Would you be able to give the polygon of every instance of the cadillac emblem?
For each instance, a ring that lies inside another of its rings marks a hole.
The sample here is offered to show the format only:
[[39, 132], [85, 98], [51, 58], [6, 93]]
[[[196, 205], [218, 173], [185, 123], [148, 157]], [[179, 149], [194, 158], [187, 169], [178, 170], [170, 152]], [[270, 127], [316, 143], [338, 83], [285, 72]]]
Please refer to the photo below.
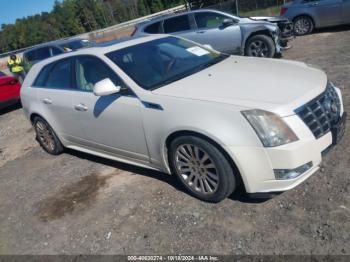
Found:
[[336, 101], [328, 97], [327, 97], [324, 102], [324, 106], [327, 111], [331, 112], [332, 115], [336, 116], [338, 113], [338, 107]]

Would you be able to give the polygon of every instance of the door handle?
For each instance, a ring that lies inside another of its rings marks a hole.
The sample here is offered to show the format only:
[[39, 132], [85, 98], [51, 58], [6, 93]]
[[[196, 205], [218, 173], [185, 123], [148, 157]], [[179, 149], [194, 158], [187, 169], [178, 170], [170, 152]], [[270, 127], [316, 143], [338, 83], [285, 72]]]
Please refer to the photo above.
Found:
[[48, 98], [46, 98], [42, 100], [43, 103], [47, 105], [48, 105], [52, 104], [52, 100]]
[[318, 6], [320, 4], [317, 2], [313, 3], [312, 2], [311, 6]]
[[87, 111], [88, 109], [88, 107], [83, 104], [80, 104], [75, 106], [75, 110], [83, 112], [83, 111]]
[[197, 31], [198, 34], [203, 34], [207, 31]]

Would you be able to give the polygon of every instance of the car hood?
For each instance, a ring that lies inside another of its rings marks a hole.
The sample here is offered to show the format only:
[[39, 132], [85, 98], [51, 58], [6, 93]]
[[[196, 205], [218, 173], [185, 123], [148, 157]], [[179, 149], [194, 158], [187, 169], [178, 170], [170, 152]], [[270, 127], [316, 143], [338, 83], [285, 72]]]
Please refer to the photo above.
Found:
[[264, 21], [268, 22], [273, 23], [288, 22], [289, 20], [287, 18], [279, 16], [267, 17], [261, 16], [257, 16], [255, 17], [249, 17], [250, 20], [257, 21]]
[[242, 25], [267, 25], [269, 26], [274, 25], [272, 23], [266, 20], [262, 19], [258, 19], [244, 18], [240, 18], [239, 24]]
[[327, 77], [325, 73], [318, 69], [308, 66], [304, 63], [284, 60], [231, 56], [223, 61], [202, 71], [173, 83], [153, 91], [154, 94], [221, 103], [230, 104], [246, 108], [252, 108], [265, 110], [276, 113], [282, 117], [295, 114], [294, 110], [311, 100], [325, 90], [327, 83]]

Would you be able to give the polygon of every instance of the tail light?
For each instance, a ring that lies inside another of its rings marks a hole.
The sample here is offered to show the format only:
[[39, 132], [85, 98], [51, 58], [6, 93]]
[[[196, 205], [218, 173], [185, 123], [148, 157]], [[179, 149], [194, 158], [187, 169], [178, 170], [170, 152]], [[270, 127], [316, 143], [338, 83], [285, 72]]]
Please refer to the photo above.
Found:
[[287, 12], [288, 8], [284, 7], [281, 7], [280, 12], [281, 17], [283, 15]]

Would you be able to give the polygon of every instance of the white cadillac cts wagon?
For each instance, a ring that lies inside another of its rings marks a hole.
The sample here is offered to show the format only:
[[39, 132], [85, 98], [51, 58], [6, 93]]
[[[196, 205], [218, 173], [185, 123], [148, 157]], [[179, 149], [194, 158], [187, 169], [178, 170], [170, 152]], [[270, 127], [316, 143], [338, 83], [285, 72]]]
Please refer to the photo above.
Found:
[[247, 193], [254, 194], [282, 192], [297, 186], [317, 171], [321, 162], [323, 153], [338, 142], [344, 133], [346, 116], [344, 112], [340, 90], [331, 83], [324, 72], [300, 62], [228, 56], [186, 40], [170, 36], [149, 36], [83, 50], [47, 59], [35, 65], [28, 74], [21, 91], [21, 97], [25, 113], [35, 127], [38, 142], [50, 154], [60, 154], [65, 147], [111, 159], [174, 174], [191, 194], [205, 201], [217, 202], [227, 198], [242, 182]]

